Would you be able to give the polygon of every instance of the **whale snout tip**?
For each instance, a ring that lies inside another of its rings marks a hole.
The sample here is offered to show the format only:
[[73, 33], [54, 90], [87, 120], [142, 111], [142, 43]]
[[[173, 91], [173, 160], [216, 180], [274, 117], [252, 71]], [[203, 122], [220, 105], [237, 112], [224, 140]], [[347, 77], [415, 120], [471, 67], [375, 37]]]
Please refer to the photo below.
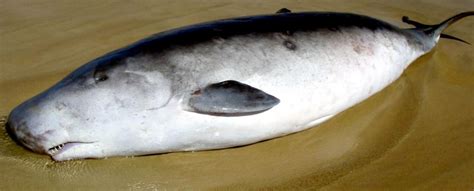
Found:
[[19, 127], [18, 114], [17, 108], [15, 108], [9, 115], [5, 122], [5, 128], [8, 135], [9, 135], [12, 140], [18, 144], [23, 145], [23, 143], [19, 137], [17, 132], [18, 132]]
[[6, 121], [5, 126], [7, 134], [9, 135], [14, 142], [32, 151], [39, 153], [45, 153], [46, 151], [42, 143], [46, 141], [45, 133], [39, 133], [40, 128], [35, 127], [33, 123], [28, 119], [32, 116], [22, 108], [16, 107], [10, 114]]
[[10, 115], [5, 125], [6, 131], [7, 133], [14, 142], [26, 148], [35, 152], [41, 153], [44, 152], [36, 143], [35, 138], [28, 131], [28, 127], [24, 121], [19, 121], [18, 122], [17, 117], [13, 118], [11, 116], [13, 115]]
[[13, 141], [18, 144], [21, 144], [15, 132], [12, 127], [11, 122], [12, 121], [7, 120], [4, 125], [5, 127], [6, 132]]
[[14, 129], [10, 118], [6, 118], [6, 120], [5, 118], [3, 122], [4, 124], [5, 130], [8, 135], [12, 140], [14, 142], [19, 145], [23, 145], [15, 132], [15, 130]]
[[36, 152], [37, 149], [31, 145], [26, 141], [25, 140], [23, 135], [24, 134], [19, 132], [19, 129], [15, 122], [12, 122], [12, 120], [8, 120], [5, 125], [6, 131], [7, 133], [10, 137], [15, 143], [24, 147], [27, 149], [31, 150]]

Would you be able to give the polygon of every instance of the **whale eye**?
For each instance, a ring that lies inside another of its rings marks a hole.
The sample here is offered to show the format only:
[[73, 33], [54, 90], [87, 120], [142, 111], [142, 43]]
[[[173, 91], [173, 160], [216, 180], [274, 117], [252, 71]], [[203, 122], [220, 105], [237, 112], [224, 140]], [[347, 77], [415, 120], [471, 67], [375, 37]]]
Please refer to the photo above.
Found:
[[94, 73], [93, 77], [94, 77], [95, 82], [100, 82], [104, 81], [108, 79], [108, 77], [105, 72], [106, 71], [100, 70], [96, 70]]

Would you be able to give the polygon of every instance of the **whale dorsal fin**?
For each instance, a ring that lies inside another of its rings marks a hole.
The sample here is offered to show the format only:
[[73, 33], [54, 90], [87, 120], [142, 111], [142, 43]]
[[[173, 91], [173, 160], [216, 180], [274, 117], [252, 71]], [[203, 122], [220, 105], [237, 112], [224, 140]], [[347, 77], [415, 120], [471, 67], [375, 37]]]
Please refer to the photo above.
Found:
[[223, 116], [239, 116], [256, 114], [267, 110], [273, 107], [279, 103], [279, 99], [273, 96], [251, 86], [231, 80], [221, 82], [208, 85], [207, 86], [192, 93], [187, 103], [191, 111], [205, 114]]
[[286, 13], [291, 13], [291, 10], [290, 10], [286, 8], [282, 8], [280, 9], [275, 13], [279, 14]]

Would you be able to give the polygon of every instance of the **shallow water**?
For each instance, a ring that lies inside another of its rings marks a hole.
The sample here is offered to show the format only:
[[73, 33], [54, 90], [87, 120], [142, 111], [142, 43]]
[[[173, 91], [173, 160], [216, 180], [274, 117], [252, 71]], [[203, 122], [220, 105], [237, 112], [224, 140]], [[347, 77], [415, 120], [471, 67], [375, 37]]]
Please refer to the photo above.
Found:
[[[113, 189], [148, 190], [172, 188], [232, 188], [236, 189], [257, 188], [307, 188], [329, 190], [353, 189], [392, 190], [418, 189], [423, 190], [473, 190], [474, 183], [474, 47], [453, 41], [441, 40], [436, 49], [419, 59], [408, 68], [401, 78], [378, 94], [316, 127], [306, 131], [244, 147], [201, 152], [176, 153], [130, 158], [112, 158], [101, 160], [84, 160], [54, 163], [49, 157], [30, 152], [15, 144], [6, 134], [4, 127], [0, 127], [0, 190], [37, 189], [45, 190], [74, 189]], [[154, 33], [176, 27], [214, 19], [273, 12], [285, 6], [295, 11], [306, 11], [311, 10], [353, 12], [372, 16], [402, 26], [400, 19], [404, 14], [420, 22], [437, 23], [461, 11], [474, 10], [474, 0], [444, 2], [439, 0], [433, 1], [313, 1], [164, 1], [137, 2], [125, 1], [47, 1], [0, 1], [0, 116], [6, 116], [13, 107], [52, 85], [74, 69], [92, 59]], [[452, 26], [447, 33], [474, 43], [474, 18], [469, 18]]]

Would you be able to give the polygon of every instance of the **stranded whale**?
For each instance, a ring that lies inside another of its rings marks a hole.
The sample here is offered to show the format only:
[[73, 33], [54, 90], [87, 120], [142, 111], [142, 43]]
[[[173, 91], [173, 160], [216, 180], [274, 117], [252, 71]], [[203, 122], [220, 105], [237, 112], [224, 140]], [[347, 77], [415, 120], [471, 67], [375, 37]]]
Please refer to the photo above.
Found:
[[16, 107], [8, 117], [7, 131], [18, 143], [35, 152], [48, 154], [56, 161], [85, 158], [99, 158], [111, 156], [143, 155], [179, 151], [189, 151], [224, 148], [248, 144], [300, 131], [311, 127], [362, 101], [385, 87], [398, 78], [410, 63], [433, 48], [441, 37], [463, 41], [458, 38], [440, 33], [449, 25], [464, 17], [474, 15], [474, 11], [461, 13], [437, 25], [426, 25], [404, 18], [405, 23], [413, 24], [415, 28], [403, 29], [370, 17], [346, 13], [314, 12], [292, 13], [285, 8], [275, 14], [227, 19], [195, 25], [159, 33], [122, 49], [111, 52], [84, 65], [47, 90]]

